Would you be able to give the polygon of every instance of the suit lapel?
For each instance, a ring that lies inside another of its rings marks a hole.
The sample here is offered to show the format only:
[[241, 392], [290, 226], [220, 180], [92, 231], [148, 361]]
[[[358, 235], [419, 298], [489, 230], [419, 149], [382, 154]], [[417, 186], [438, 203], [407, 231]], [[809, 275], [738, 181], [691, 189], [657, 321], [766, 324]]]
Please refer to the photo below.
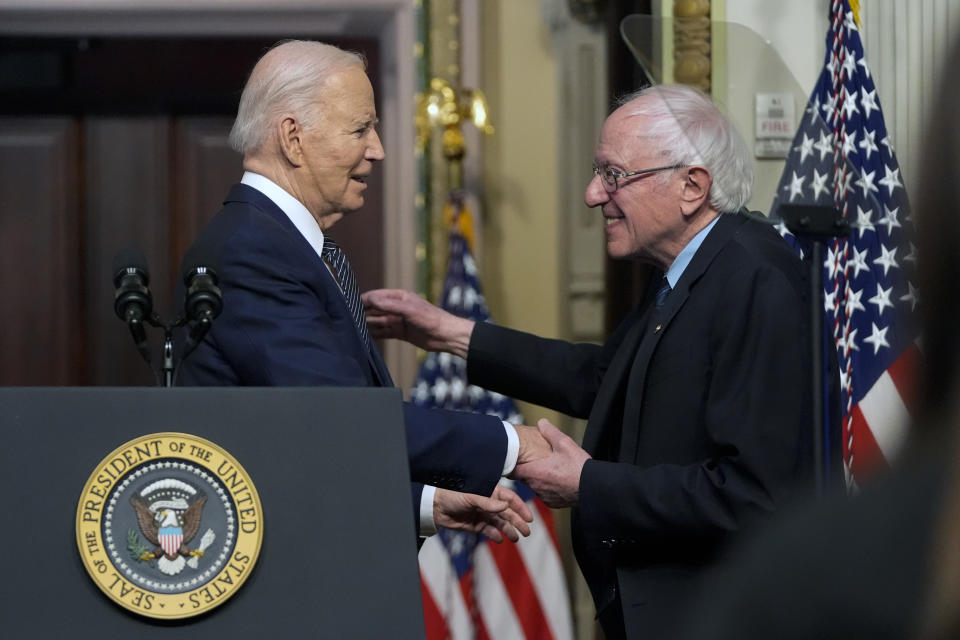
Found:
[[[743, 223], [744, 217], [723, 213], [696, 253], [662, 308], [656, 310], [653, 305], [653, 287], [649, 287], [644, 300], [625, 321], [634, 323], [626, 332], [612, 359], [591, 411], [583, 442], [583, 449], [594, 455], [608, 429], [621, 429], [617, 460], [632, 461], [635, 457], [639, 433], [639, 417], [643, 400], [642, 396], [649, 364], [656, 348], [674, 318], [683, 306], [696, 284], [720, 250]], [[627, 397], [628, 390], [632, 390], [631, 396]]]
[[[628, 377], [627, 388], [641, 391], [645, 389], [648, 368], [655, 350], [701, 278], [717, 255], [745, 221], [744, 217], [734, 214], [722, 214], [715, 226], [708, 234], [669, 295], [663, 307], [653, 312], [633, 357]], [[622, 425], [627, 426], [621, 433], [618, 461], [632, 461], [636, 458], [643, 398], [641, 393], [633, 397], [624, 407]]]
[[[352, 315], [346, 305], [346, 300], [339, 285], [323, 261], [303, 235], [299, 231], [287, 215], [269, 198], [257, 189], [241, 183], [232, 186], [223, 204], [234, 202], [243, 202], [252, 205], [272, 218], [296, 240], [303, 254], [303, 259], [316, 266], [324, 279], [325, 287], [333, 298], [339, 300], [343, 311], [348, 317]], [[377, 386], [393, 387], [393, 381], [375, 343], [371, 339], [369, 349], [364, 346], [359, 332], [354, 325], [354, 331], [360, 350], [366, 353], [367, 362], [373, 379]]]
[[652, 311], [652, 296], [648, 290], [644, 298], [624, 320], [611, 340], [617, 340], [619, 335], [623, 335], [606, 371], [591, 410], [583, 440], [583, 448], [592, 455], [596, 454], [602, 438], [610, 428], [618, 428], [622, 421], [622, 410], [632, 356], [635, 352], [642, 337], [649, 313]]

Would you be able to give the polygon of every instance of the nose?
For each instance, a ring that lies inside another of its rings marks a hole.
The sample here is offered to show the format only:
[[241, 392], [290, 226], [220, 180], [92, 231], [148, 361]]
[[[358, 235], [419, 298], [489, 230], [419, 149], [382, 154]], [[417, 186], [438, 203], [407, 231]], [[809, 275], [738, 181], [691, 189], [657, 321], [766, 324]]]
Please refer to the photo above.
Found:
[[372, 130], [372, 138], [370, 143], [367, 148], [365, 155], [365, 159], [372, 161], [379, 161], [385, 159], [385, 153], [378, 134], [376, 130]]
[[602, 205], [610, 199], [610, 195], [606, 190], [599, 175], [594, 175], [588, 184], [586, 189], [584, 201], [587, 206], [592, 208]]

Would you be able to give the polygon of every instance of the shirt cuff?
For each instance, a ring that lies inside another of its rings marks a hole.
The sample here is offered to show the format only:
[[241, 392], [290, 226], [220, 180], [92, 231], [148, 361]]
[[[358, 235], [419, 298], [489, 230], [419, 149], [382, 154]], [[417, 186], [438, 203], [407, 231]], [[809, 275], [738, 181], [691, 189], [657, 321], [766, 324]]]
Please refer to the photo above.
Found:
[[502, 475], [508, 475], [515, 469], [519, 454], [519, 437], [515, 427], [510, 423], [503, 421], [504, 428], [506, 432], [507, 440], [507, 452]]
[[426, 537], [436, 534], [437, 530], [434, 519], [433, 508], [436, 487], [428, 485], [424, 485], [422, 490], [419, 514], [419, 536]]

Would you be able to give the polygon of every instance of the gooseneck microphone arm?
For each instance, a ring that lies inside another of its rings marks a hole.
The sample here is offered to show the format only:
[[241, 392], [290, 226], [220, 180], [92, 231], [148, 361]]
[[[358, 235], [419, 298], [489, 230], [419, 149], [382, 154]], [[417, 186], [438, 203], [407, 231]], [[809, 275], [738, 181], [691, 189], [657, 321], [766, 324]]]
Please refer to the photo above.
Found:
[[[166, 323], [153, 309], [153, 300], [148, 286], [150, 278], [146, 259], [141, 251], [132, 248], [118, 252], [114, 259], [112, 275], [115, 289], [114, 310], [117, 316], [127, 324], [138, 352], [157, 377], [158, 383], [168, 387], [173, 386], [176, 379], [176, 365], [173, 344], [173, 328], [188, 325], [189, 329], [181, 361], [189, 355], [202, 341], [222, 309], [222, 294], [218, 285], [217, 264], [215, 257], [195, 248], [185, 256], [182, 277], [186, 290], [184, 302], [184, 312], [172, 321]], [[151, 353], [146, 332], [146, 324], [163, 329], [164, 337], [162, 349], [162, 377], [158, 376], [151, 363]]]

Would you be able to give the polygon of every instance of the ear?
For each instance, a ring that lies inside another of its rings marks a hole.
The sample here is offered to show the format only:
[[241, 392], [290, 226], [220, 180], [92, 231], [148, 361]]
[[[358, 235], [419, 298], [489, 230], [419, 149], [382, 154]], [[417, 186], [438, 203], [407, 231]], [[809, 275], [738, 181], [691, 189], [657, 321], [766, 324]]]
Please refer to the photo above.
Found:
[[303, 128], [299, 121], [292, 115], [284, 115], [275, 127], [278, 135], [280, 151], [286, 160], [295, 167], [300, 167], [304, 162], [303, 139]]
[[707, 168], [696, 165], [687, 168], [681, 190], [681, 211], [686, 216], [692, 215], [701, 209], [704, 204], [708, 200], [710, 188], [712, 184], [712, 176]]

